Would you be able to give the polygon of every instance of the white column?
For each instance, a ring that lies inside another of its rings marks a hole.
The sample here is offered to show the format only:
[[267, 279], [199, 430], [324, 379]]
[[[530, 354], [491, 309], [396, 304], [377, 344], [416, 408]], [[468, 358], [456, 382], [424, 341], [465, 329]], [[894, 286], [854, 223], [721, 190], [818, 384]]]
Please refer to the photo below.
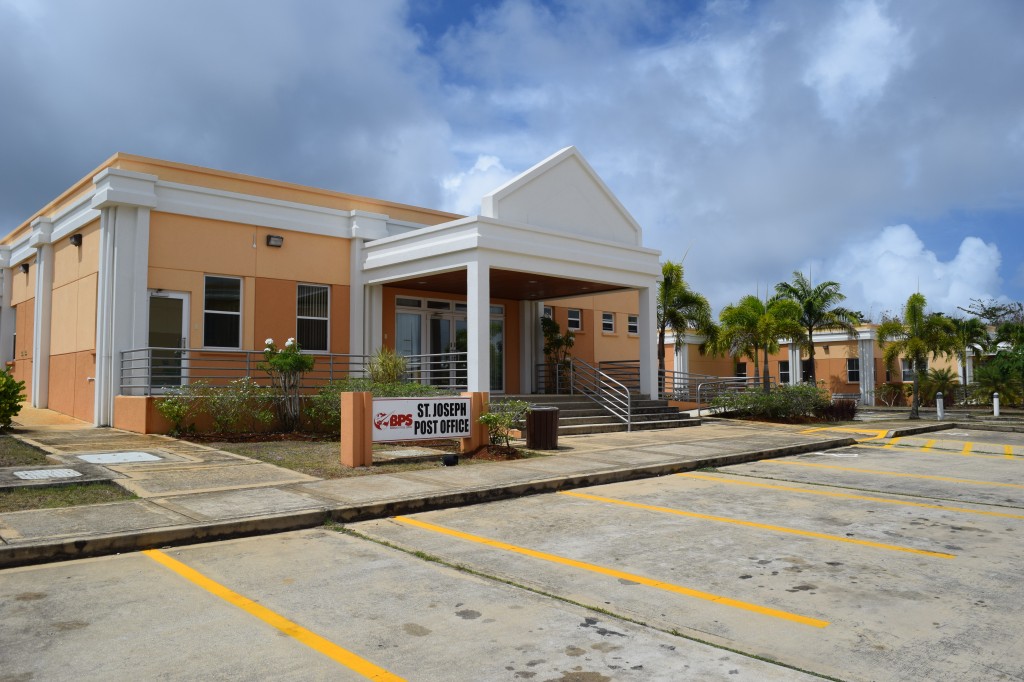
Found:
[[477, 260], [467, 264], [467, 286], [468, 392], [489, 392], [490, 388], [490, 288], [488, 263]]
[[52, 305], [53, 273], [53, 246], [51, 240], [52, 224], [48, 218], [37, 218], [31, 225], [33, 231], [28, 244], [36, 249], [36, 272], [34, 314], [32, 380], [32, 407], [46, 408], [48, 404], [48, 386], [51, 343], [50, 345]]
[[368, 285], [363, 288], [365, 293], [364, 304], [364, 319], [365, 323], [364, 336], [364, 352], [369, 355], [373, 355], [383, 344], [383, 285]]
[[874, 339], [867, 338], [858, 340], [858, 349], [860, 372], [860, 383], [861, 405], [868, 406], [875, 406], [875, 358], [874, 354], [875, 344]]
[[350, 278], [349, 301], [349, 318], [350, 324], [349, 353], [355, 355], [366, 355], [364, 331], [369, 324], [365, 314], [365, 304], [364, 279], [362, 271], [363, 259], [363, 239], [353, 238], [350, 242], [350, 262], [349, 266]]
[[541, 303], [523, 300], [519, 303], [520, 317], [520, 394], [530, 394], [534, 392], [533, 382], [535, 365], [538, 361], [537, 346], [537, 338], [539, 334], [539, 319], [543, 310]]
[[10, 265], [11, 250], [9, 246], [0, 246], [0, 367], [4, 367], [7, 362], [14, 360], [13, 340], [16, 332], [16, 310], [11, 305], [12, 295], [13, 277]]
[[150, 211], [157, 206], [156, 189], [157, 176], [114, 169], [106, 169], [93, 178], [95, 190], [90, 206], [101, 211], [100, 244], [97, 308], [97, 367], [94, 424], [103, 426], [112, 424], [114, 397], [120, 393], [122, 351], [148, 347], [148, 264]]
[[802, 383], [802, 362], [799, 344], [791, 343], [788, 349], [788, 355], [790, 367], [790, 385], [796, 385]]
[[656, 305], [656, 282], [652, 282], [650, 286], [639, 289], [639, 322], [640, 362], [640, 390], [641, 394], [657, 397], [657, 366]]

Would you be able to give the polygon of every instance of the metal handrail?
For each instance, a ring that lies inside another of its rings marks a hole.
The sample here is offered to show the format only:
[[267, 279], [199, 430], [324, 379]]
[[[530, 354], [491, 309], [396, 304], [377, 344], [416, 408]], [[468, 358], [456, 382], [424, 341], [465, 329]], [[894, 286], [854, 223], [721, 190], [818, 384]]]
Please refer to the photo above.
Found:
[[[720, 389], [712, 397], [716, 397], [727, 391], [737, 391], [744, 390], [748, 388], [759, 388], [763, 386], [763, 381], [761, 377], [718, 377], [714, 380], [700, 383], [697, 387], [696, 397], [697, 411], [697, 416], [700, 416], [702, 402], [701, 397], [701, 393], [705, 387], [713, 387], [717, 386]], [[773, 377], [769, 377], [769, 387], [772, 388], [778, 386]]]
[[[167, 389], [202, 380], [214, 385], [225, 385], [231, 381], [247, 377], [269, 385], [269, 376], [260, 368], [265, 359], [263, 350], [229, 350], [146, 347], [121, 352], [120, 381], [120, 394], [125, 395], [138, 395], [149, 396], [162, 393]], [[406, 380], [432, 385], [443, 390], [464, 390], [467, 384], [468, 372], [467, 352], [448, 352], [437, 354], [423, 354], [406, 357]], [[369, 356], [352, 354], [318, 354], [311, 354], [315, 361], [313, 369], [303, 375], [300, 390], [314, 391], [331, 382], [344, 378], [362, 378], [368, 376]]]
[[632, 420], [631, 415], [631, 394], [628, 388], [623, 384], [599, 369], [577, 358], [573, 358], [571, 366], [571, 392], [575, 394], [578, 388], [580, 394], [590, 399], [627, 425], [627, 431], [631, 431]]

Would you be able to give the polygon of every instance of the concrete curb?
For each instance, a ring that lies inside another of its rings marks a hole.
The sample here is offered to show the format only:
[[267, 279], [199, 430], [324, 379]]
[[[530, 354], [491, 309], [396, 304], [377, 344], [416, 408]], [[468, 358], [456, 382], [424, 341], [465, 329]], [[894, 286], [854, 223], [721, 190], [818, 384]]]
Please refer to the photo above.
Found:
[[902, 427], [888, 431], [884, 438], [890, 438], [903, 437], [957, 428], [957, 423], [953, 422], [944, 422], [910, 427]]
[[340, 522], [354, 522], [477, 504], [511, 498], [668, 475], [705, 468], [731, 465], [853, 445], [857, 439], [847, 437], [655, 465], [629, 467], [594, 473], [561, 476], [499, 486], [459, 490], [440, 494], [356, 505], [327, 505], [320, 509], [285, 514], [250, 517], [203, 524], [183, 525], [96, 536], [0, 546], [0, 569], [107, 555], [306, 529], [322, 525], [329, 520]]

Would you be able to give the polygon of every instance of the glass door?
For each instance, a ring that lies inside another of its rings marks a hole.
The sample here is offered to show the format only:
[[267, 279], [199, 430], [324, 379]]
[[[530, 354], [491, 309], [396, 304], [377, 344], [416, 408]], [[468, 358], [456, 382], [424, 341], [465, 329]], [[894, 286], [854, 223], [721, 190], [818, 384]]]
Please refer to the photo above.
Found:
[[504, 393], [504, 319], [491, 318], [490, 323], [490, 390], [495, 393]]
[[180, 386], [187, 381], [186, 358], [188, 323], [188, 294], [184, 292], [169, 292], [158, 290], [150, 291], [148, 345], [150, 349], [149, 382], [152, 389], [162, 389], [170, 387]]

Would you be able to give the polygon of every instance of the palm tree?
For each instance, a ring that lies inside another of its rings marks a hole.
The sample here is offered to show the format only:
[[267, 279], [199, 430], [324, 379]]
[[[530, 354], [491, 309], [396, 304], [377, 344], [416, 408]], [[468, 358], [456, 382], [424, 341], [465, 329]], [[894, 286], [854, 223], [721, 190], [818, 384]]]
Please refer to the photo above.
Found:
[[855, 325], [861, 323], [861, 315], [856, 312], [838, 305], [847, 297], [839, 291], [840, 286], [837, 282], [827, 281], [815, 286], [799, 271], [793, 271], [793, 283], [782, 282], [776, 285], [776, 294], [796, 302], [801, 307], [800, 321], [805, 337], [802, 347], [809, 357], [811, 383], [816, 383], [814, 333], [818, 331], [845, 331], [852, 336], [855, 332]]
[[909, 297], [904, 307], [902, 319], [896, 317], [884, 319], [877, 331], [879, 344], [883, 349], [883, 357], [886, 364], [892, 365], [900, 356], [909, 360], [914, 371], [911, 411], [909, 418], [913, 420], [920, 419], [920, 383], [927, 370], [928, 356], [941, 354], [947, 356], [955, 352], [954, 327], [953, 321], [939, 313], [925, 313], [926, 299], [921, 293], [915, 293]]
[[754, 295], [747, 295], [736, 304], [727, 305], [720, 313], [720, 332], [712, 348], [713, 352], [750, 357], [754, 363], [755, 377], [758, 373], [759, 353], [763, 353], [763, 367], [762, 383], [765, 393], [770, 391], [768, 356], [779, 351], [779, 339], [788, 337], [798, 341], [803, 339], [803, 328], [799, 321], [800, 307], [793, 301], [777, 296], [765, 301]]
[[987, 328], [982, 321], [977, 318], [952, 318], [955, 329], [954, 335], [955, 343], [955, 353], [961, 368], [960, 382], [962, 386], [967, 387], [966, 365], [968, 352], [972, 351], [980, 357], [985, 351], [990, 341]]
[[677, 336], [677, 341], [688, 328], [693, 328], [708, 337], [714, 337], [715, 331], [710, 304], [702, 294], [692, 290], [684, 280], [682, 264], [666, 261], [662, 266], [662, 278], [658, 285], [657, 302], [658, 354], [659, 377], [663, 377], [665, 369], [665, 336], [668, 328], [673, 329]]

